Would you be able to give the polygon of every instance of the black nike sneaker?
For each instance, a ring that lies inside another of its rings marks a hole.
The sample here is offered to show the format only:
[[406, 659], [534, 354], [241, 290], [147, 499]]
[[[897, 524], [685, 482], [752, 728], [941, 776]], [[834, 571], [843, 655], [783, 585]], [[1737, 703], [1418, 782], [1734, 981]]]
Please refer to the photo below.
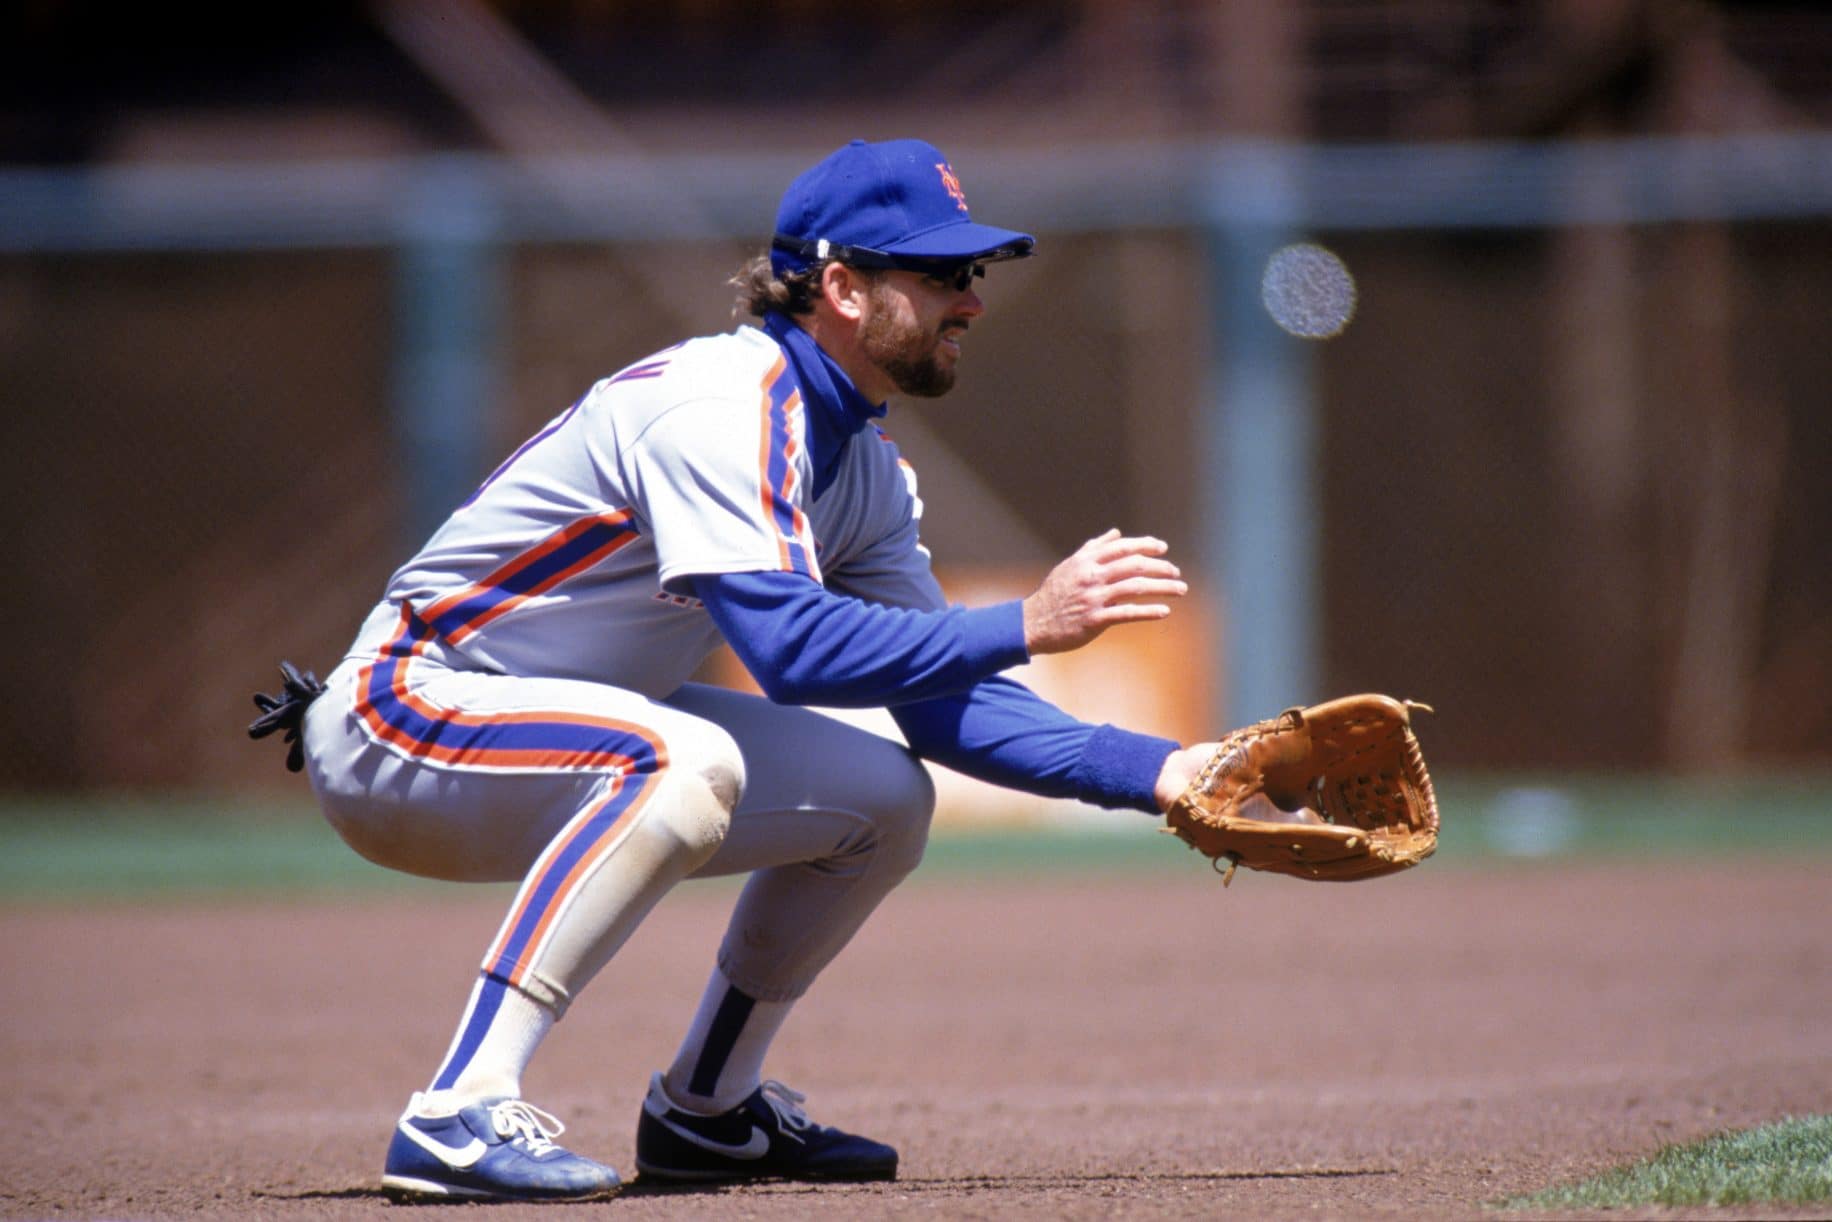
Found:
[[805, 1097], [776, 1081], [767, 1081], [734, 1109], [715, 1115], [702, 1115], [676, 1107], [664, 1091], [661, 1073], [656, 1073], [645, 1099], [636, 1136], [635, 1166], [645, 1179], [685, 1181], [780, 1178], [804, 1180], [859, 1181], [896, 1179], [898, 1152], [883, 1143], [813, 1123], [800, 1107]]

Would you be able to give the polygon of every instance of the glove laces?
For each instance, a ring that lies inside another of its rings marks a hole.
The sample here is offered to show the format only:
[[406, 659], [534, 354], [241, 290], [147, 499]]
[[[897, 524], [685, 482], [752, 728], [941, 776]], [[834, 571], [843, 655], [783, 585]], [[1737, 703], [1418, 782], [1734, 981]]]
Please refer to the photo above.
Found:
[[497, 1135], [512, 1141], [520, 1140], [531, 1154], [540, 1155], [555, 1147], [552, 1139], [564, 1133], [564, 1125], [553, 1115], [520, 1099], [507, 1099], [491, 1107], [489, 1112], [492, 1126]]

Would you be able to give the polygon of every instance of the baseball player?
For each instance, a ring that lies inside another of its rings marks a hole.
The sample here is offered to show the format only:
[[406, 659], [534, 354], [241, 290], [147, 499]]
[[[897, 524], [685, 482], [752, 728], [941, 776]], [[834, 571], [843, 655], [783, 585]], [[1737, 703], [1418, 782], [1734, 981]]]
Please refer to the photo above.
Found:
[[[1056, 566], [1030, 597], [984, 608], [949, 606], [929, 571], [913, 474], [878, 425], [891, 395], [940, 396], [952, 385], [986, 265], [1031, 254], [1030, 235], [977, 223], [947, 158], [921, 140], [847, 144], [795, 180], [782, 199], [771, 246], [736, 281], [759, 325], [679, 343], [606, 377], [514, 452], [394, 576], [345, 657], [322, 685], [288, 668], [283, 696], [262, 698], [257, 734], [284, 727], [330, 822], [359, 854], [386, 867], [446, 880], [521, 880], [442, 1061], [401, 1115], [386, 1154], [384, 1186], [394, 1194], [507, 1199], [583, 1198], [617, 1190], [616, 1171], [557, 1144], [561, 1122], [522, 1098], [522, 1074], [548, 1031], [667, 890], [685, 878], [748, 873], [702, 999], [671, 1064], [653, 1076], [638, 1119], [635, 1162], [642, 1176], [663, 1179], [893, 1179], [899, 1156], [889, 1145], [812, 1122], [798, 1093], [761, 1075], [768, 1048], [798, 999], [922, 855], [935, 794], [923, 759], [1024, 791], [1161, 813], [1212, 749], [1076, 720], [1000, 673], [1037, 655], [1083, 647], [1112, 625], [1161, 619], [1186, 588], [1161, 541], [1106, 531]], [[719, 642], [730, 643], [768, 698], [687, 682]], [[890, 708], [908, 747], [806, 710], [802, 705]]]

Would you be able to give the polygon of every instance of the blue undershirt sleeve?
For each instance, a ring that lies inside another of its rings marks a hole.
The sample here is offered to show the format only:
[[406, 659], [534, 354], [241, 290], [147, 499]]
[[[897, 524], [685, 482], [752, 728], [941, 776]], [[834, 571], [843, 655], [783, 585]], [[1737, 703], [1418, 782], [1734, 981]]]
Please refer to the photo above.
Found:
[[983, 608], [952, 608], [930, 611], [892, 607], [834, 594], [805, 576], [791, 572], [759, 571], [693, 576], [693, 588], [727, 641], [771, 700], [786, 704], [816, 704], [834, 707], [878, 707], [967, 691], [982, 679], [1029, 660], [1024, 641], [1021, 603], [1016, 600]]
[[985, 679], [966, 692], [896, 705], [889, 709], [912, 749], [921, 757], [994, 784], [1044, 796], [1078, 799], [1099, 806], [1161, 814], [1153, 792], [1166, 757], [1180, 746], [1174, 740], [1132, 732], [1110, 724], [1095, 725], [1079, 721], [1019, 683], [1002, 675]]

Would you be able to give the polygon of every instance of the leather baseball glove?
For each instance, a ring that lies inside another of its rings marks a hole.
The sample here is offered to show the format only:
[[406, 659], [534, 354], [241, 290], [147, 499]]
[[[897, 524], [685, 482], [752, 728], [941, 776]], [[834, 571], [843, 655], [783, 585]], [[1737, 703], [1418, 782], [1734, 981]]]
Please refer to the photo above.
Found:
[[1169, 808], [1166, 829], [1208, 857], [1218, 871], [1226, 860], [1225, 886], [1238, 865], [1315, 880], [1344, 881], [1375, 877], [1414, 866], [1435, 851], [1439, 822], [1436, 798], [1411, 721], [1413, 710], [1433, 711], [1426, 705], [1365, 693], [1292, 710], [1229, 734], [1189, 787]]

